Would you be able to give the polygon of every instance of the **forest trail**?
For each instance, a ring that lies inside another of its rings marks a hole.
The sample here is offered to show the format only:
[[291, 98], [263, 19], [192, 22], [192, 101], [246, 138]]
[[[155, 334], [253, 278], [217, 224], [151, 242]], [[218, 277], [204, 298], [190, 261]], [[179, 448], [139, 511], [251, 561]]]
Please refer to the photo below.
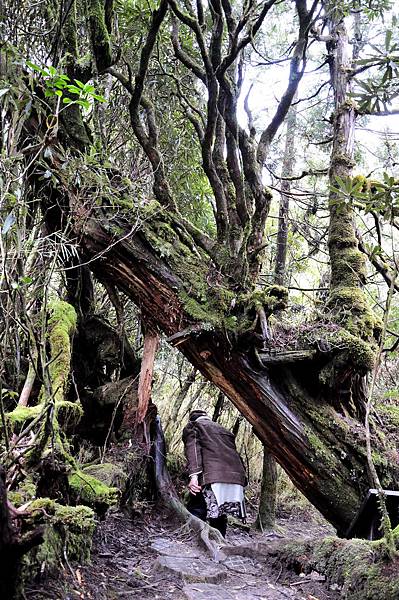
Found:
[[197, 543], [193, 534], [177, 524], [167, 513], [143, 514], [133, 518], [119, 511], [109, 512], [105, 520], [99, 524], [93, 547], [91, 564], [83, 566], [65, 563], [61, 575], [30, 586], [25, 595], [25, 600], [76, 600], [80, 598], [90, 600], [111, 600], [135, 598], [167, 600], [336, 600], [339, 596], [338, 591], [328, 588], [320, 574], [313, 573], [305, 577], [287, 571], [277, 562], [270, 564], [270, 558], [262, 555], [262, 544], [275, 544], [281, 539], [325, 536], [331, 533], [330, 526], [290, 520], [279, 520], [280, 534], [262, 534], [230, 526], [226, 538], [225, 558], [218, 562], [212, 561], [206, 553]]

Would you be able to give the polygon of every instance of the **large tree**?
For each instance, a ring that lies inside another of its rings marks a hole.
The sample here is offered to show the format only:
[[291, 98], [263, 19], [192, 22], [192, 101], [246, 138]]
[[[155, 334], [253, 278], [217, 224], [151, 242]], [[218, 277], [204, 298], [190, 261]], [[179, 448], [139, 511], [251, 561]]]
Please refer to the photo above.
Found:
[[[17, 171], [34, 216], [39, 207], [49, 233], [62, 235], [79, 252], [80, 262], [106, 285], [116, 286], [137, 304], [148, 327], [162, 331], [203, 375], [219, 387], [253, 426], [259, 438], [299, 488], [342, 534], [346, 531], [370, 482], [367, 466], [364, 419], [367, 394], [366, 376], [374, 368], [381, 327], [363, 291], [366, 274], [365, 258], [358, 245], [351, 194], [346, 191], [352, 179], [354, 125], [358, 109], [350, 95], [356, 64], [350, 54], [345, 19], [351, 7], [335, 1], [307, 0], [231, 3], [227, 0], [194, 3], [163, 0], [152, 8], [122, 3], [116, 24], [112, 0], [73, 0], [68, 3], [44, 2], [33, 18], [35, 46], [12, 48], [14, 31], [1, 51], [7, 79], [12, 82], [5, 135], [13, 134], [12, 147], [18, 155]], [[332, 274], [324, 310], [297, 331], [275, 326], [271, 336], [269, 318], [288, 306], [288, 289], [279, 285], [259, 285], [267, 242], [265, 235], [273, 192], [265, 185], [264, 172], [271, 146], [290, 108], [306, 68], [310, 44], [323, 44], [333, 97], [332, 107], [328, 247]], [[249, 128], [241, 126], [238, 107], [245, 64], [258, 37], [265, 46], [272, 24], [287, 11], [294, 23], [282, 61], [290, 63], [286, 86], [267, 125], [257, 132], [249, 110]], [[373, 440], [381, 481], [385, 487], [395, 487], [399, 472], [396, 448], [374, 425]], [[99, 105], [95, 87], [100, 82], [109, 104]], [[31, 59], [30, 69], [20, 67], [20, 56]], [[44, 38], [37, 32], [39, 25], [53, 33]], [[183, 150], [191, 157], [180, 170]], [[151, 182], [152, 191], [140, 184], [140, 178]], [[194, 181], [203, 187], [198, 201]]]

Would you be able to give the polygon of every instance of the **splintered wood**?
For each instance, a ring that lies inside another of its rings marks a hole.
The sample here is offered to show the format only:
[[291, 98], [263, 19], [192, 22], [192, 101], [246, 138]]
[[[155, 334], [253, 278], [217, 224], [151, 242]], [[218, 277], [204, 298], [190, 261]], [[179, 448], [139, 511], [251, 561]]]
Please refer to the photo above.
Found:
[[138, 406], [136, 416], [136, 423], [138, 424], [143, 423], [147, 412], [151, 397], [153, 370], [155, 357], [159, 344], [159, 335], [153, 331], [149, 330], [145, 333], [144, 346], [138, 389]]

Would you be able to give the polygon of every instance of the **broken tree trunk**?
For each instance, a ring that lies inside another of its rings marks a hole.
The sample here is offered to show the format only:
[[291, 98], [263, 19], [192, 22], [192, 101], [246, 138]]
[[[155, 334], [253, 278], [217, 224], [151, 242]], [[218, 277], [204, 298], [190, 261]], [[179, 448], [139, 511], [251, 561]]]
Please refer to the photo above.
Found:
[[159, 344], [159, 335], [150, 329], [149, 328], [144, 337], [144, 347], [139, 380], [138, 389], [138, 405], [136, 415], [136, 423], [138, 424], [143, 423], [151, 400], [152, 381], [155, 357]]
[[[206, 290], [207, 263], [193, 250], [183, 232], [177, 231], [170, 243], [162, 237], [164, 227], [167, 236], [171, 236], [166, 214], [155, 213], [142, 228], [129, 237], [127, 228], [117, 244], [110, 223], [86, 214], [83, 229], [79, 231], [81, 248], [85, 258], [92, 259], [91, 268], [100, 279], [109, 278], [141, 308], [143, 314], [151, 318], [164, 333], [178, 343], [178, 348], [199, 371], [223, 391], [253, 426], [258, 436], [287, 472], [295, 484], [304, 494], [342, 533], [346, 531], [359, 506], [364, 492], [369, 486], [366, 473], [366, 456], [363, 424], [353, 415], [344, 415], [334, 406], [328, 386], [323, 383], [320, 376], [331, 361], [331, 356], [346, 356], [345, 340], [338, 336], [335, 343], [326, 335], [331, 342], [327, 350], [316, 341], [313, 349], [298, 358], [290, 356], [287, 361], [263, 361], [253, 348], [242, 349], [239, 340], [222, 329], [209, 327], [209, 321], [218, 318], [223, 322], [223, 312], [217, 313], [212, 295], [220, 290], [209, 290], [208, 304], [195, 298], [196, 287]], [[383, 462], [384, 452], [390, 452], [376, 440], [376, 452], [381, 453], [382, 475], [387, 487], [394, 487], [399, 473], [397, 462]], [[101, 261], [92, 260], [100, 254]], [[170, 250], [166, 256], [165, 247]], [[162, 244], [161, 258], [159, 248]]]

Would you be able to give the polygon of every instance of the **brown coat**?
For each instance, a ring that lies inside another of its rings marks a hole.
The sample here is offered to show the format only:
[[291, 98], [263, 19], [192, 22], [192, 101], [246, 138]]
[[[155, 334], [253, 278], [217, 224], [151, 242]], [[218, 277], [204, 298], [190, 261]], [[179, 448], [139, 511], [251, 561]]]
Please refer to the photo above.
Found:
[[199, 479], [201, 485], [213, 483], [228, 483], [246, 485], [246, 476], [242, 460], [235, 447], [234, 435], [223, 427], [207, 418], [200, 418], [193, 422], [189, 422], [183, 431], [183, 439], [189, 475], [201, 472]]

